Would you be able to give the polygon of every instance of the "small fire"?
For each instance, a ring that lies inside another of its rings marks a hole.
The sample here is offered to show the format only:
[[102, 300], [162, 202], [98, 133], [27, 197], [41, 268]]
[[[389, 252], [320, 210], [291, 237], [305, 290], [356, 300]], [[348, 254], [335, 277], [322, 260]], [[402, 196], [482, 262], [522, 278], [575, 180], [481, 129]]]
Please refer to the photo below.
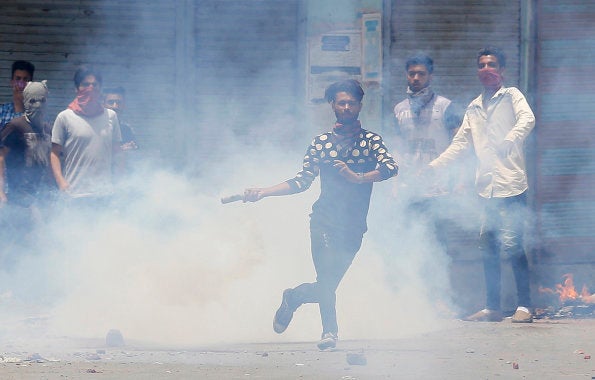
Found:
[[555, 294], [559, 294], [559, 298], [561, 302], [572, 301], [578, 300], [587, 303], [595, 303], [595, 294], [590, 294], [588, 289], [586, 285], [584, 285], [580, 294], [576, 291], [573, 281], [573, 274], [565, 274], [562, 276], [564, 280], [562, 284], [556, 284], [556, 289], [546, 288], [540, 286], [539, 291], [543, 293]]

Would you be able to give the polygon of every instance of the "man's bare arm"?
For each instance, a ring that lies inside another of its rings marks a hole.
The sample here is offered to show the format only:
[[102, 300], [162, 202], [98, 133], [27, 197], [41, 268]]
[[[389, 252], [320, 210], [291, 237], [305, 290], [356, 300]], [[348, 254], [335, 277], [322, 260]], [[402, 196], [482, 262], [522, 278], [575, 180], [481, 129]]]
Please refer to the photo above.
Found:
[[52, 147], [50, 155], [50, 163], [53, 175], [55, 179], [56, 183], [58, 187], [61, 191], [65, 191], [68, 189], [69, 185], [63, 176], [62, 171], [61, 165], [60, 154], [62, 150], [62, 146], [58, 144], [52, 143]]
[[276, 185], [270, 187], [262, 188], [249, 188], [245, 189], [244, 194], [244, 202], [254, 202], [258, 201], [263, 198], [271, 196], [279, 196], [288, 195], [296, 193], [296, 192], [287, 182], [283, 182]]

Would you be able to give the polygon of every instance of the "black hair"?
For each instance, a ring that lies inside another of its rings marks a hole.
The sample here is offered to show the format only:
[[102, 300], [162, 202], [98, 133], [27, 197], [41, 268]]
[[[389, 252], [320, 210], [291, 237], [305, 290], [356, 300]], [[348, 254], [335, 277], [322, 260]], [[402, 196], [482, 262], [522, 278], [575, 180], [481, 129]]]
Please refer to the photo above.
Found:
[[17, 60], [12, 63], [11, 74], [11, 78], [13, 77], [16, 70], [20, 70], [27, 71], [30, 75], [32, 81], [34, 75], [35, 67], [31, 62], [22, 60]]
[[102, 84], [102, 76], [99, 70], [98, 70], [92, 66], [82, 65], [76, 71], [74, 75], [74, 79], [75, 89], [79, 87], [84, 78], [90, 75], [93, 75], [99, 84]]
[[500, 67], [502, 67], [502, 68], [506, 66], [506, 58], [505, 54], [500, 48], [493, 46], [488, 46], [479, 50], [477, 54], [477, 63], [479, 63], [479, 61], [480, 57], [490, 55], [495, 56], [497, 59]]
[[363, 99], [364, 93], [360, 83], [358, 81], [351, 79], [340, 81], [332, 84], [326, 89], [325, 94], [325, 99], [330, 103], [334, 102], [337, 92], [345, 92], [350, 94], [360, 102]]
[[430, 74], [434, 73], [433, 72], [433, 59], [429, 56], [423, 53], [418, 53], [408, 58], [405, 64], [405, 70], [409, 70], [410, 66], [417, 65], [424, 65]]
[[116, 87], [104, 88], [102, 92], [103, 92], [104, 96], [108, 94], [117, 94], [123, 96], [121, 97], [125, 97], [126, 93], [125, 89], [121, 86]]

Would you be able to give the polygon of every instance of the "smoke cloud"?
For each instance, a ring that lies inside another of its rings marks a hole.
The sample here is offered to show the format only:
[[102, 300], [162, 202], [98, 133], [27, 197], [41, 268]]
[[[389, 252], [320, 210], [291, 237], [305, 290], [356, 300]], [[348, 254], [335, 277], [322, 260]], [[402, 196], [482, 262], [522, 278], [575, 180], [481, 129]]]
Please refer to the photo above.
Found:
[[[262, 148], [221, 163], [212, 172], [196, 177], [170, 171], [138, 168], [135, 174], [119, 185], [125, 191], [116, 199], [114, 208], [80, 213], [75, 210], [53, 210], [38, 229], [35, 242], [12, 259], [12, 266], [3, 270], [0, 282], [0, 315], [3, 320], [12, 322], [2, 335], [8, 340], [45, 337], [103, 338], [109, 329], [120, 329], [127, 341], [150, 344], [187, 346], [231, 342], [293, 341], [315, 340], [321, 331], [317, 305], [306, 305], [297, 311], [293, 323], [283, 336], [276, 335], [271, 328], [273, 314], [279, 304], [282, 290], [316, 279], [309, 248], [308, 213], [319, 192], [317, 181], [308, 192], [286, 197], [270, 198], [251, 204], [236, 203], [221, 205], [218, 197], [242, 191], [244, 187], [270, 185], [293, 176], [301, 167], [301, 153]], [[390, 196], [392, 183], [378, 183], [370, 212], [370, 230], [364, 238], [364, 245], [338, 290], [338, 314], [342, 339], [395, 337], [439, 327], [437, 298], [449, 308], [448, 257], [428, 236], [424, 226], [401, 219], [399, 207]]]
[[[110, 329], [119, 329], [127, 342], [164, 345], [191, 346], [231, 342], [316, 341], [321, 331], [317, 305], [305, 305], [298, 310], [288, 330], [281, 336], [272, 331], [272, 319], [284, 289], [316, 280], [309, 247], [308, 213], [319, 192], [318, 180], [308, 192], [280, 198], [269, 198], [253, 204], [234, 203], [221, 206], [219, 197], [241, 192], [246, 187], [271, 185], [292, 177], [300, 169], [302, 156], [313, 135], [328, 129], [312, 117], [313, 125], [303, 121], [310, 113], [288, 103], [287, 98], [273, 99], [256, 110], [246, 98], [260, 95], [220, 91], [221, 86], [234, 89], [220, 77], [201, 80], [201, 94], [224, 92], [226, 99], [200, 99], [208, 105], [201, 116], [202, 130], [191, 122], [175, 130], [187, 130], [201, 162], [199, 170], [173, 168], [143, 156], [134, 171], [118, 185], [120, 189], [113, 208], [82, 212], [49, 208], [31, 243], [12, 252], [0, 274], [0, 337], [6, 341], [30, 342], [61, 337], [102, 339]], [[376, 184], [369, 215], [369, 229], [362, 247], [337, 292], [337, 305], [341, 339], [395, 338], [439, 328], [444, 318], [458, 313], [452, 298], [449, 276], [450, 258], [434, 236], [431, 221], [414, 219], [407, 211], [408, 195], [392, 194], [399, 178]], [[253, 81], [274, 84], [287, 76], [287, 70], [279, 70], [271, 63], [270, 71], [254, 73]], [[455, 223], [463, 229], [477, 229], [477, 224], [465, 217], [474, 210], [472, 203], [456, 204], [464, 217]], [[159, 89], [137, 83], [127, 88], [129, 100], [136, 93], [149, 100]], [[326, 119], [331, 112], [326, 105], [312, 106], [311, 112]], [[200, 140], [206, 128], [212, 128], [209, 141]]]

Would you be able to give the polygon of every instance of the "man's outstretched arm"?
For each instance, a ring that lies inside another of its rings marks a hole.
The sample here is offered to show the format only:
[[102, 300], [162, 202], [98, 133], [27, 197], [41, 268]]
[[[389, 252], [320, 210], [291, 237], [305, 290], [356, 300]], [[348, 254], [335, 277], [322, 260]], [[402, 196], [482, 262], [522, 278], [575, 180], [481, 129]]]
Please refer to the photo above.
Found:
[[262, 188], [248, 188], [244, 190], [244, 202], [254, 202], [258, 201], [263, 198], [271, 196], [280, 196], [293, 194], [297, 192], [293, 187], [291, 187], [287, 181], [286, 181], [270, 187]]

